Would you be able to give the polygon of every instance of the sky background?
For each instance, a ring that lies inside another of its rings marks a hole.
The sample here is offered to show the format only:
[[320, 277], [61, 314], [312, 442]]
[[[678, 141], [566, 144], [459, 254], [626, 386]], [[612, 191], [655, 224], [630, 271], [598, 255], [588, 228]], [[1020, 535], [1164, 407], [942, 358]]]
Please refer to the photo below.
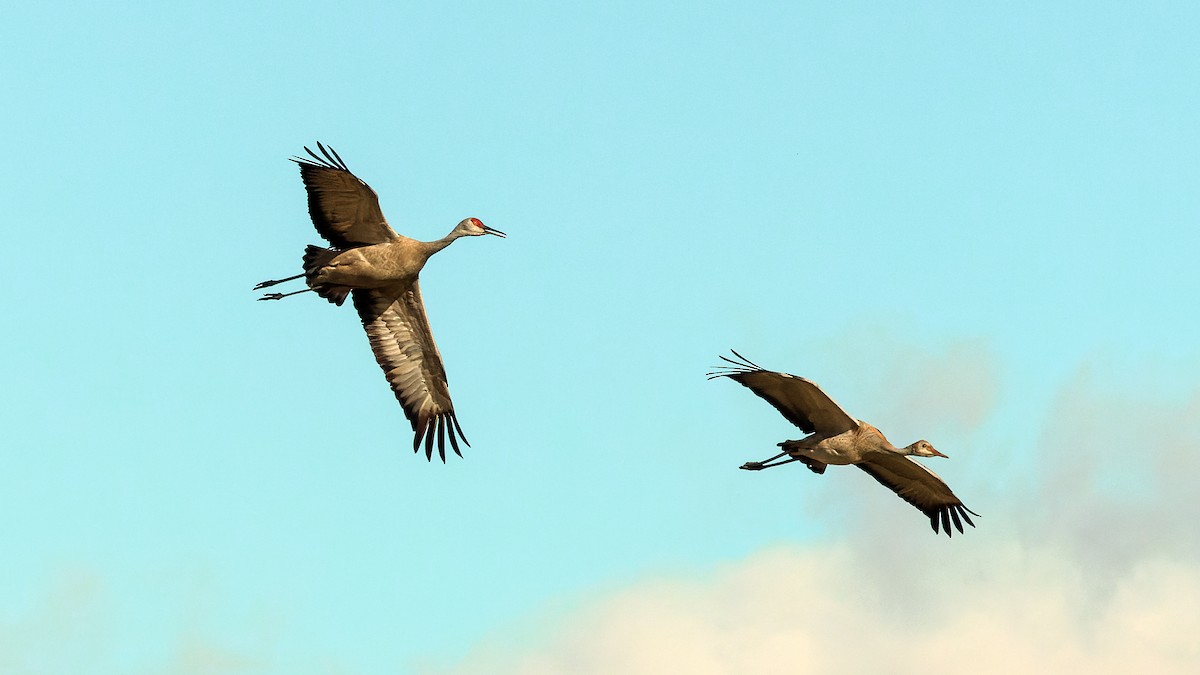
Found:
[[[1200, 448], [1199, 118], [1200, 6], [1185, 2], [644, 3], [209, 3], [21, 3], [6, 9], [0, 32], [5, 327], [0, 354], [0, 671], [13, 674], [720, 673], [1193, 672], [1200, 654], [1200, 534], [1195, 523]], [[304, 245], [318, 242], [292, 155], [321, 140], [375, 189], [395, 230], [430, 241], [472, 215], [510, 237], [463, 240], [432, 259], [421, 286], [471, 449], [442, 465], [411, 454], [411, 430], [382, 378], [354, 312], [308, 296], [258, 304], [255, 282], [297, 273]], [[928, 462], [981, 517], [963, 537], [933, 537], [923, 516], [855, 469], [737, 471], [801, 433], [746, 389], [703, 375], [731, 347], [766, 367], [808, 377], [900, 446], [925, 437], [951, 458]]]

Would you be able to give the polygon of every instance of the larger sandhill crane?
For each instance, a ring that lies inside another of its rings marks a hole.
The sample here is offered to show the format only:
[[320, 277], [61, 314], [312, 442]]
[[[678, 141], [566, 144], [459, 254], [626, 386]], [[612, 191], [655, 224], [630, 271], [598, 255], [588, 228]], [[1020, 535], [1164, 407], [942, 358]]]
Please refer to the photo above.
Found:
[[447, 236], [433, 242], [422, 242], [398, 235], [387, 223], [381, 211], [377, 194], [362, 180], [353, 175], [335, 151], [318, 143], [322, 157], [305, 147], [311, 158], [294, 157], [308, 194], [309, 213], [318, 233], [334, 247], [307, 246], [303, 259], [303, 274], [257, 284], [255, 290], [303, 277], [309, 288], [291, 293], [267, 293], [259, 300], [275, 300], [311, 290], [338, 306], [351, 294], [376, 358], [414, 431], [413, 451], [417, 452], [423, 438], [427, 459], [431, 459], [435, 435], [440, 458], [445, 462], [445, 440], [447, 429], [453, 451], [461, 457], [456, 436], [469, 446], [456, 418], [441, 357], [434, 342], [421, 297], [417, 276], [430, 257], [460, 237], [490, 234], [505, 238], [504, 233], [486, 226], [476, 218], [463, 219]]
[[[952, 536], [951, 523], [962, 533], [962, 520], [975, 527], [967, 513], [979, 515], [966, 508], [945, 483], [934, 473], [908, 456], [947, 457], [923, 439], [901, 449], [892, 445], [881, 432], [869, 424], [853, 418], [811, 381], [785, 373], [767, 371], [734, 352], [737, 361], [721, 356], [729, 365], [709, 374], [709, 378], [726, 377], [742, 384], [776, 408], [785, 418], [810, 435], [800, 440], [789, 440], [778, 444], [785, 451], [764, 461], [744, 463], [740, 469], [759, 470], [799, 461], [818, 474], [823, 474], [827, 465], [854, 464], [929, 517], [933, 531], [938, 534], [939, 524], [948, 536]], [[775, 462], [786, 454], [791, 458]]]

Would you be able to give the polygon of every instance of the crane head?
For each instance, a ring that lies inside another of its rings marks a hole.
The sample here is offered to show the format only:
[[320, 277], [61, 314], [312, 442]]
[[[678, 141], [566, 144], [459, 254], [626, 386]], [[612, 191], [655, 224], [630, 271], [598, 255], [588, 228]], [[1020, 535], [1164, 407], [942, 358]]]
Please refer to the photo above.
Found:
[[485, 225], [477, 218], [472, 217], [462, 220], [454, 230], [461, 236], [480, 236], [490, 234], [503, 238], [506, 237], [506, 234]]
[[949, 457], [936, 450], [928, 441], [920, 440], [909, 446], [910, 454], [923, 457], [931, 457], [935, 456], [940, 457], [947, 458]]

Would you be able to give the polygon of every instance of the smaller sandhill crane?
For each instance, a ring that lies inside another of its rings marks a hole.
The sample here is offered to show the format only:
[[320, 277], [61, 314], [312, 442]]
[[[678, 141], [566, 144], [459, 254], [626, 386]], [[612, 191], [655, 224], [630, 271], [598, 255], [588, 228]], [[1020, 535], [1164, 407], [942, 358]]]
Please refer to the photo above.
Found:
[[[709, 378], [726, 377], [742, 384], [776, 408], [785, 418], [810, 435], [800, 440], [788, 440], [778, 444], [785, 451], [764, 461], [744, 463], [740, 469], [759, 470], [797, 461], [804, 463], [814, 473], [823, 474], [828, 465], [854, 464], [930, 518], [931, 526], [936, 535], [940, 527], [951, 537], [951, 523], [962, 533], [962, 520], [974, 527], [968, 513], [979, 516], [966, 507], [937, 475], [908, 456], [947, 457], [923, 439], [903, 448], [894, 447], [876, 427], [851, 417], [813, 382], [790, 374], [767, 371], [734, 351], [735, 360], [720, 356], [728, 365], [708, 374]], [[790, 459], [774, 461], [787, 455]]]
[[507, 235], [489, 227], [476, 218], [464, 219], [444, 238], [426, 243], [398, 235], [388, 224], [381, 211], [377, 195], [369, 185], [353, 175], [335, 151], [317, 143], [323, 157], [304, 147], [311, 159], [294, 156], [308, 194], [309, 213], [318, 233], [334, 247], [307, 246], [303, 259], [303, 274], [259, 283], [256, 290], [303, 277], [309, 288], [291, 293], [267, 293], [259, 300], [275, 300], [311, 290], [339, 307], [351, 294], [376, 358], [414, 431], [414, 453], [424, 439], [426, 458], [431, 460], [435, 435], [440, 458], [445, 462], [445, 438], [448, 433], [453, 451], [461, 457], [457, 438], [469, 445], [456, 418], [441, 357], [434, 342], [419, 289], [418, 275], [430, 257], [462, 236]]

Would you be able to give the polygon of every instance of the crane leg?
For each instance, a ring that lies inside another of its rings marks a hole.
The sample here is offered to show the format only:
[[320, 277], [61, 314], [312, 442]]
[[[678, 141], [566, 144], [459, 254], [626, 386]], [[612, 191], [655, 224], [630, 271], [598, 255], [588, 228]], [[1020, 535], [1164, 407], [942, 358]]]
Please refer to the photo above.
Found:
[[259, 301], [268, 300], [279, 300], [291, 296], [316, 290], [312, 288], [307, 288], [305, 289], [288, 293], [267, 293], [258, 299]]
[[785, 452], [762, 461], [744, 463], [740, 468], [746, 470], [759, 470], [767, 468], [771, 468], [777, 466], [800, 460], [800, 457], [792, 457], [788, 459], [776, 462], [774, 461], [788, 454]]
[[294, 276], [276, 280], [270, 280], [262, 282], [256, 285], [252, 290], [258, 290], [272, 286], [281, 283], [301, 278], [305, 275], [303, 273]]

